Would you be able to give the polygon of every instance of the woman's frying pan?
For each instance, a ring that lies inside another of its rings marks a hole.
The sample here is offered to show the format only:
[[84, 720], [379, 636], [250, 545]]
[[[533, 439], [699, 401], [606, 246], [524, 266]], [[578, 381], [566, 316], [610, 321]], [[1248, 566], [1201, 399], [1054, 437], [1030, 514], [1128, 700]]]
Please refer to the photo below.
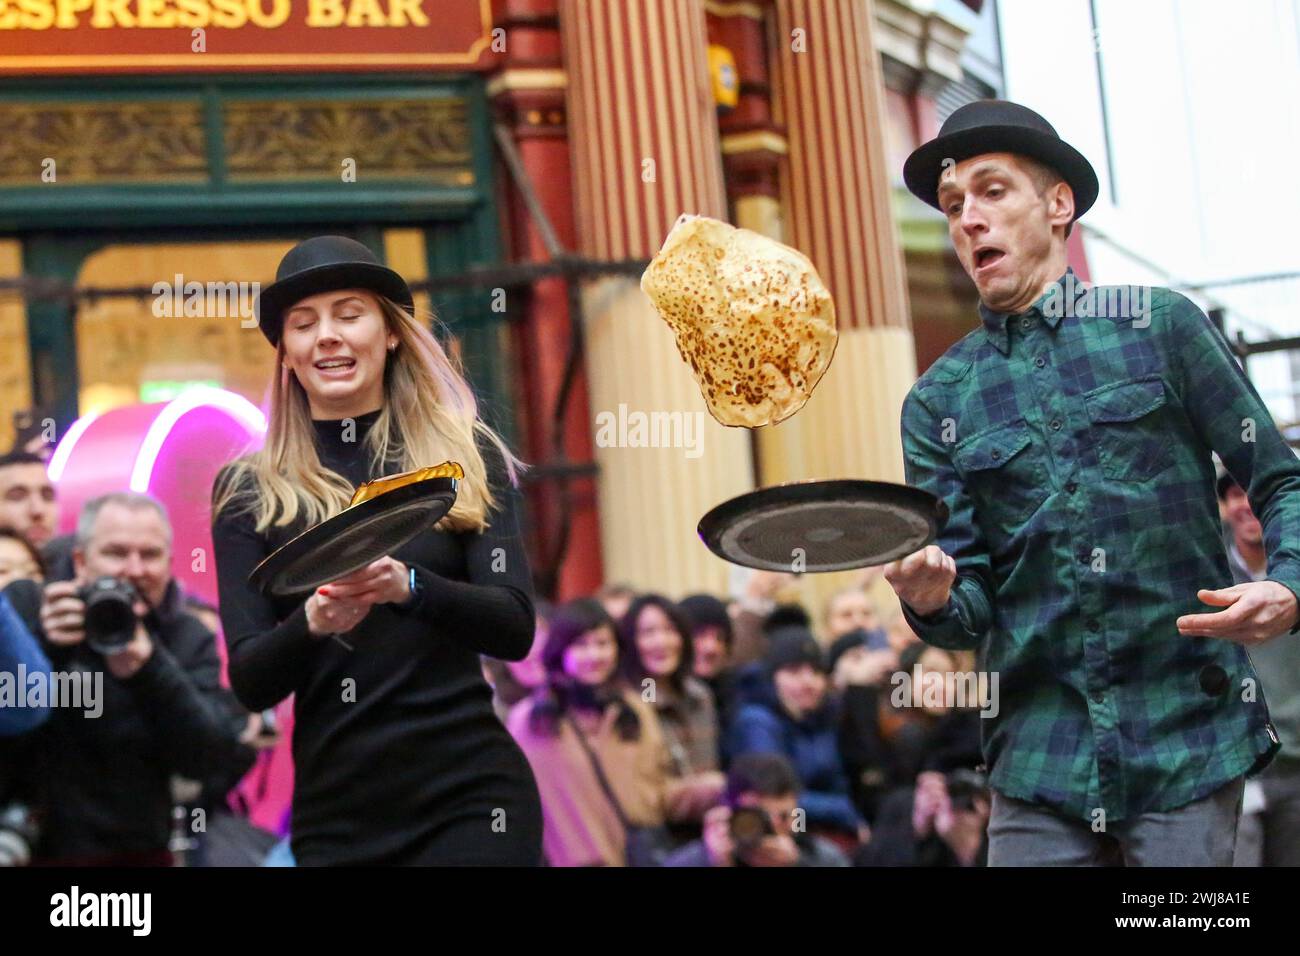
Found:
[[458, 463], [448, 463], [369, 482], [357, 489], [349, 508], [300, 534], [263, 560], [250, 575], [249, 583], [266, 596], [283, 596], [309, 591], [351, 573], [384, 556], [389, 555], [421, 533], [431, 528], [452, 509], [463, 473]]
[[927, 492], [906, 485], [868, 480], [824, 480], [795, 482], [749, 492], [715, 506], [699, 521], [698, 534], [709, 549], [727, 562], [753, 568], [772, 571], [831, 572], [883, 564], [932, 544], [949, 515], [945, 503]]

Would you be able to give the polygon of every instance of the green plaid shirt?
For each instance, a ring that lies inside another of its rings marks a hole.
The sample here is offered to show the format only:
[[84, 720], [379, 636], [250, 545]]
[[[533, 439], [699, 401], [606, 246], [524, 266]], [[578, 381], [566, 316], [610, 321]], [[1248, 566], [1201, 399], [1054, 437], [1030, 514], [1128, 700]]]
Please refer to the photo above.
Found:
[[1254, 669], [1243, 647], [1218, 639], [1180, 636], [1174, 623], [1181, 614], [1214, 611], [1196, 598], [1196, 590], [1233, 584], [1221, 536], [1212, 449], [1244, 489], [1264, 528], [1269, 577], [1300, 595], [1300, 465], [1221, 335], [1193, 302], [1165, 288], [1087, 287], [1069, 270], [1026, 313], [1008, 316], [981, 307], [982, 326], [958, 341], [918, 380], [903, 403], [902, 434], [907, 481], [944, 499], [952, 514], [937, 543], [956, 560], [958, 575], [948, 607], [923, 619], [904, 607], [907, 620], [925, 641], [944, 648], [979, 649], [980, 667], [998, 675], [998, 713], [981, 721], [991, 785], [1000, 792], [1092, 823], [1103, 810], [1107, 822], [1183, 806], [1266, 764], [1278, 746]]

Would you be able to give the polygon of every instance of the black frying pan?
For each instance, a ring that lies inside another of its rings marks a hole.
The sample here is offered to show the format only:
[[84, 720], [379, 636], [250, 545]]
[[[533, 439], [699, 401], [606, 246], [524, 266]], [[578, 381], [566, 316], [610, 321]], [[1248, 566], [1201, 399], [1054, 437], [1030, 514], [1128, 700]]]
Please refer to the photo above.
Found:
[[715, 506], [698, 524], [699, 537], [713, 553], [733, 564], [770, 571], [831, 572], [883, 564], [932, 544], [948, 517], [948, 506], [930, 493], [907, 485], [867, 480], [819, 480], [788, 483], [746, 493]]
[[343, 577], [396, 550], [424, 531], [430, 529], [452, 509], [460, 482], [455, 477], [432, 477], [405, 484], [361, 501], [297, 536], [263, 560], [250, 575], [248, 582], [265, 595], [281, 596], [302, 593]]

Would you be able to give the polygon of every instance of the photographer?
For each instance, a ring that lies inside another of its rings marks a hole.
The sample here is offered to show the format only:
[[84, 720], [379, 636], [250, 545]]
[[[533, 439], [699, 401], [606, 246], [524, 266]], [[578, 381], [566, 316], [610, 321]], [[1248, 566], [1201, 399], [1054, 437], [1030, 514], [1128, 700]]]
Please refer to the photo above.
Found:
[[807, 833], [795, 823], [799, 817], [798, 796], [802, 785], [792, 765], [782, 756], [771, 754], [750, 754], [736, 759], [730, 768], [723, 802], [705, 814], [703, 838], [686, 845], [666, 859], [664, 865], [675, 867], [736, 866], [768, 867], [795, 866], [847, 866], [847, 860], [831, 842]]
[[958, 768], [946, 773], [932, 770], [924, 771], [917, 776], [915, 787], [897, 790], [884, 800], [870, 842], [858, 851], [853, 862], [858, 866], [964, 867], [987, 866], [987, 846], [986, 831], [992, 802], [983, 774]]
[[36, 856], [42, 862], [85, 864], [169, 864], [167, 845], [172, 804], [170, 777], [175, 772], [195, 779], [236, 778], [252, 764], [253, 750], [241, 744], [224, 707], [214, 635], [182, 607], [177, 585], [171, 579], [171, 529], [163, 506], [150, 496], [117, 492], [91, 500], [79, 516], [73, 556], [77, 579], [46, 585], [37, 621], [27, 622], [42, 637], [54, 671], [86, 675], [89, 688], [102, 682], [97, 720], [86, 710], [58, 707], [19, 760], [8, 763], [34, 804], [44, 810]]

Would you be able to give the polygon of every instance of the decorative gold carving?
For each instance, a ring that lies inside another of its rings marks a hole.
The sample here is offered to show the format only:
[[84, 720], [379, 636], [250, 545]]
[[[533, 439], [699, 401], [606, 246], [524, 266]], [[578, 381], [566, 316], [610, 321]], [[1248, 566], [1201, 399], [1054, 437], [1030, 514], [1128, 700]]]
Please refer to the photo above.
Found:
[[474, 184], [468, 105], [464, 99], [432, 99], [424, 100], [313, 100], [309, 101], [249, 100], [228, 102], [223, 106], [227, 173], [230, 181], [339, 179], [347, 159], [354, 161], [357, 181], [373, 178], [418, 178], [445, 185], [465, 186]]
[[198, 103], [154, 101], [93, 104], [31, 103], [0, 103], [0, 186], [76, 185], [148, 181], [189, 182], [206, 180], [208, 174], [202, 106]]

